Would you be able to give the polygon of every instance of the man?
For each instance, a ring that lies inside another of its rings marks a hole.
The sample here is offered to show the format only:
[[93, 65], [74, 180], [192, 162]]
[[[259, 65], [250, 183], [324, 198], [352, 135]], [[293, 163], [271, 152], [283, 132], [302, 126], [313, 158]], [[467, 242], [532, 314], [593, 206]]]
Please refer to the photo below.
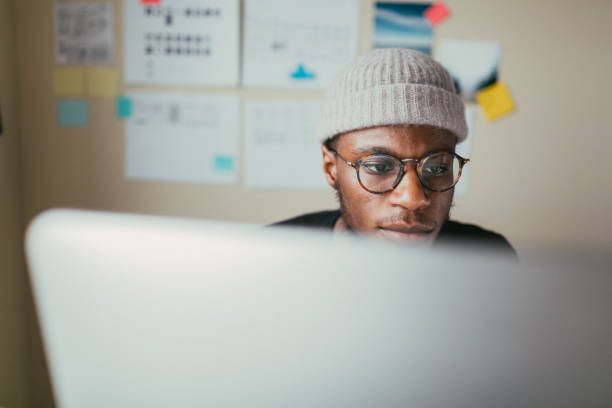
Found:
[[453, 197], [454, 187], [460, 178], [462, 169], [470, 160], [454, 153], [456, 144], [466, 139], [467, 135], [463, 101], [456, 93], [452, 79], [446, 70], [429, 56], [409, 49], [380, 49], [372, 51], [359, 59], [339, 76], [327, 94], [323, 105], [321, 131], [323, 168], [328, 184], [337, 191], [340, 209], [308, 214], [280, 222], [274, 225], [326, 228], [335, 232], [352, 231], [407, 243], [426, 245], [449, 243], [481, 248], [494, 247], [514, 256], [514, 251], [504, 237], [476, 226], [454, 222], [448, 219]]

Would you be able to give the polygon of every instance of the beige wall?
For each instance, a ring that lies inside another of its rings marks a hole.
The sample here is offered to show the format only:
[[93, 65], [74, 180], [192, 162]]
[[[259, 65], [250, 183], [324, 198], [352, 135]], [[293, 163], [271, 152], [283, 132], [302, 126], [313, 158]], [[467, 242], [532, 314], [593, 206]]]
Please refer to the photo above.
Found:
[[[611, 248], [612, 244], [611, 228], [612, 192], [609, 165], [612, 154], [612, 138], [609, 130], [612, 60], [609, 43], [612, 36], [612, 2], [605, 0], [578, 1], [574, 0], [446, 0], [454, 15], [434, 31], [436, 41], [447, 39], [496, 40], [502, 44], [501, 79], [507, 83], [518, 106], [517, 112], [494, 123], [488, 123], [478, 111], [474, 121], [471, 176], [468, 195], [457, 198], [453, 214], [456, 219], [475, 223], [504, 233], [521, 252], [535, 245], [553, 245]], [[53, 49], [52, 0], [21, 0], [15, 1], [19, 74], [20, 122], [23, 149], [24, 213], [26, 221], [48, 207], [68, 206], [266, 223], [308, 211], [336, 207], [332, 191], [249, 191], [241, 185], [224, 187], [200, 185], [126, 181], [123, 177], [123, 124], [115, 118], [113, 101], [109, 99], [91, 99], [91, 126], [84, 129], [62, 129], [57, 127], [55, 117], [55, 98], [52, 92]], [[20, 287], [20, 264], [17, 258], [19, 233], [17, 192], [21, 189], [16, 177], [18, 152], [15, 133], [0, 138], [2, 176], [2, 214], [10, 228], [2, 230], [3, 251], [8, 249], [13, 259], [6, 266], [11, 287]], [[319, 92], [192, 88], [196, 92], [236, 92], [245, 99], [259, 97], [308, 98], [321, 96]], [[2, 0], [2, 58], [10, 61], [13, 51], [9, 2]], [[42, 354], [33, 351], [35, 393], [43, 402], [49, 397], [41, 364]], [[2, 63], [2, 105], [14, 103], [14, 73]], [[360, 0], [362, 4], [362, 51], [369, 48], [372, 15], [369, 0]], [[121, 1], [114, 0], [116, 7], [117, 51], [116, 68], [122, 72], [122, 28]], [[16, 111], [13, 107], [5, 114], [14, 129]], [[21, 349], [18, 340], [9, 340], [16, 351]]]
[[[454, 218], [479, 224], [503, 232], [519, 250], [535, 244], [553, 243], [562, 245], [611, 246], [612, 238], [607, 232], [612, 225], [608, 213], [612, 206], [606, 163], [612, 151], [612, 142], [606, 124], [610, 105], [606, 96], [612, 89], [606, 77], [612, 70], [612, 57], [606, 39], [612, 38], [612, 4], [608, 1], [516, 1], [448, 0], [454, 16], [435, 30], [435, 39], [480, 39], [501, 41], [502, 47], [501, 79], [508, 84], [518, 106], [517, 112], [494, 123], [487, 123], [480, 112], [475, 115], [471, 178], [468, 196], [456, 198]], [[51, 79], [53, 65], [52, 0], [19, 0], [18, 5], [18, 23], [20, 54], [26, 219], [51, 206], [73, 206], [127, 211], [261, 222], [269, 222], [303, 212], [336, 206], [332, 191], [250, 191], [240, 185], [231, 187], [129, 181], [123, 180], [123, 124], [114, 118], [112, 99], [91, 100], [91, 126], [86, 129], [59, 129], [56, 125]], [[195, 91], [235, 91], [245, 99], [255, 97], [317, 97], [318, 92], [275, 91], [194, 88]], [[363, 6], [361, 50], [367, 49], [370, 41], [371, 13], [368, 0], [361, 0]], [[118, 70], [122, 65], [121, 1], [113, 1], [116, 5]]]
[[27, 325], [29, 320], [26, 285], [26, 276], [21, 245], [23, 228], [22, 209], [21, 157], [18, 133], [18, 101], [16, 81], [16, 51], [13, 0], [0, 0], [0, 104], [4, 126], [4, 132], [0, 137], [0, 406], [15, 408], [25, 408], [27, 403], [26, 387], [27, 373]]
[[518, 103], [518, 112], [496, 123], [488, 124], [479, 116], [475, 123], [472, 159], [474, 164], [469, 196], [457, 200], [456, 214], [458, 218], [478, 222], [504, 232], [519, 249], [535, 244], [608, 248], [612, 247], [612, 216], [612, 182], [609, 168], [612, 156], [612, 142], [609, 119], [612, 106], [608, 96], [612, 94], [612, 55], [610, 51], [612, 4], [609, 0], [571, 1], [472, 1], [449, 1], [456, 16], [438, 29], [437, 38], [463, 38], [500, 40], [503, 47], [500, 73]]

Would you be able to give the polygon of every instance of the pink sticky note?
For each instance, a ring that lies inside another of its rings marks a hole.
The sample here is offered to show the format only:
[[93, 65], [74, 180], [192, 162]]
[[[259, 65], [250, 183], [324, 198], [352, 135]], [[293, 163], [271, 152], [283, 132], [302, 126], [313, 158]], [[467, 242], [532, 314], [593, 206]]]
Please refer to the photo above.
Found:
[[444, 2], [436, 2], [424, 11], [424, 15], [427, 20], [434, 26], [438, 25], [438, 24], [444, 20], [450, 15], [450, 11]]

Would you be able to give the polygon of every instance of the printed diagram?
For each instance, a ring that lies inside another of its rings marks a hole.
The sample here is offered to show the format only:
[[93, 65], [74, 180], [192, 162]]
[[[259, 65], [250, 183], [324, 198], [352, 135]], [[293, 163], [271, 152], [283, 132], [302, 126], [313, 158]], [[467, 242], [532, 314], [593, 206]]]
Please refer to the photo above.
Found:
[[145, 44], [144, 53], [148, 56], [163, 54], [167, 56], [191, 56], [195, 57], [204, 56], [209, 56], [211, 52], [210, 36], [202, 35], [193, 36], [189, 34], [169, 34], [165, 35], [158, 33], [157, 34], [149, 33], [145, 37]]
[[114, 57], [114, 37], [113, 4], [108, 2], [95, 2], [87, 3], [64, 2], [55, 4], [55, 60], [57, 65], [112, 65]]
[[126, 82], [152, 84], [203, 85], [234, 85], [238, 83], [239, 39], [239, 29], [238, 0], [175, 0], [153, 5], [144, 5], [132, 0], [124, 0], [125, 20], [125, 74]]
[[310, 0], [306, 3], [294, 0], [245, 0], [245, 24], [243, 73], [243, 81], [246, 86], [261, 87], [300, 88], [322, 89], [328, 86], [335, 74], [357, 55], [358, 39], [358, 3], [352, 0]]
[[238, 182], [240, 135], [240, 123], [236, 119], [240, 114], [240, 98], [233, 95], [216, 95], [140, 92], [131, 92], [127, 95], [133, 102], [133, 115], [126, 121], [125, 174], [128, 179], [195, 183], [232, 184]]
[[[320, 100], [249, 100], [244, 104], [245, 118], [245, 185], [249, 188], [296, 189], [305, 188], [312, 189], [325, 188], [327, 185], [320, 169], [321, 165], [320, 145], [316, 141], [317, 118], [321, 105]], [[297, 167], [294, 163], [301, 163]]]
[[[174, 19], [174, 10], [172, 6], [146, 6], [143, 10], [146, 17], [161, 18], [165, 22], [166, 26], [171, 26], [175, 20]], [[193, 7], [185, 6], [182, 11], [184, 12], [186, 18], [212, 18], [221, 16], [221, 8], [207, 8]]]
[[249, 17], [248, 23], [252, 37], [245, 40], [252, 46], [246, 50], [249, 57], [284, 59], [330, 60], [343, 62], [352, 57], [351, 47], [347, 46], [352, 39], [350, 26], [335, 26], [331, 24], [327, 25], [320, 23], [305, 24], [301, 22], [288, 23], [271, 18]]
[[198, 103], [190, 101], [183, 102], [175, 101], [170, 102], [156, 101], [147, 103], [141, 99], [137, 99], [134, 105], [133, 124], [140, 126], [181, 126], [187, 128], [212, 128], [217, 126], [217, 107], [212, 103]]
[[[194, 35], [187, 33], [178, 33], [174, 34], [170, 33], [163, 34], [159, 32], [150, 32], [145, 34], [145, 46], [144, 51], [146, 55], [151, 56], [157, 54], [164, 54], [168, 56], [182, 56], [205, 57], [211, 55], [211, 39], [209, 35]], [[172, 27], [176, 20], [175, 14], [182, 13], [186, 19], [212, 19], [221, 17], [222, 11], [220, 8], [196, 7], [185, 7], [182, 9], [170, 6], [148, 6], [142, 9], [145, 17], [162, 21], [165, 27]]]

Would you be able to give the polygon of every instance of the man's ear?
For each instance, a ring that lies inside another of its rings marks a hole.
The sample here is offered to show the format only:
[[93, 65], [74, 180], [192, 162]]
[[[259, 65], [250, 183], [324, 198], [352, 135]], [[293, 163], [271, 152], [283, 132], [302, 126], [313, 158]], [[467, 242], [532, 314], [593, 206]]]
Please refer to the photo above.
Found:
[[322, 144], [321, 147], [323, 162], [323, 168], [324, 174], [328, 183], [332, 188], [336, 188], [337, 175], [336, 156], [333, 152], [328, 149], [325, 144]]

